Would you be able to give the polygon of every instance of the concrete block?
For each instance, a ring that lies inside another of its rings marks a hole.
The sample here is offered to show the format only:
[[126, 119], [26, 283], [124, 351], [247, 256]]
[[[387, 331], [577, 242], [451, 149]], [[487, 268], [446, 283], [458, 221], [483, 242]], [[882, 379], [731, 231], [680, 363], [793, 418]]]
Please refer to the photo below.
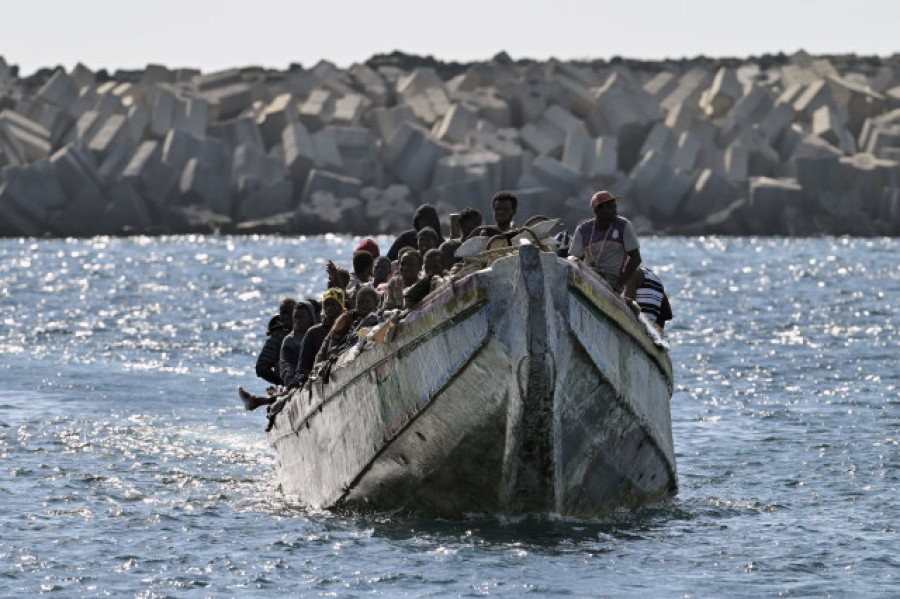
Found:
[[417, 118], [411, 107], [407, 105], [400, 105], [389, 108], [376, 108], [369, 113], [367, 119], [367, 124], [380, 139], [386, 141], [392, 137], [400, 125], [404, 122], [414, 124], [417, 122]]
[[788, 126], [794, 118], [794, 110], [792, 104], [787, 102], [777, 101], [772, 108], [759, 122], [759, 129], [766, 138], [772, 142], [776, 142], [781, 134]]
[[333, 115], [336, 98], [335, 94], [329, 91], [321, 89], [317, 89], [312, 92], [306, 100], [300, 107], [298, 119], [311, 132], [317, 131], [329, 123]]
[[199, 153], [201, 143], [200, 140], [180, 129], [172, 129], [167, 134], [164, 140], [162, 148], [162, 160], [176, 171], [180, 171], [188, 161]]
[[304, 203], [309, 201], [313, 194], [323, 192], [328, 193], [337, 198], [360, 197], [361, 183], [358, 179], [341, 175], [321, 169], [313, 169], [309, 174], [300, 202]]
[[[419, 202], [432, 204], [440, 214], [457, 213], [466, 207], [470, 206], [478, 210], [490, 220], [489, 216], [491, 212], [490, 199], [498, 189], [491, 186], [487, 179], [481, 178], [470, 178], [462, 180], [452, 181], [443, 184], [433, 186], [419, 194]], [[410, 221], [406, 221], [407, 228]]]
[[668, 95], [675, 90], [678, 84], [678, 79], [674, 73], [667, 71], [660, 71], [643, 84], [643, 89], [660, 102]]
[[218, 122], [210, 126], [207, 132], [209, 137], [213, 137], [221, 140], [228, 145], [234, 147], [241, 145], [249, 146], [261, 153], [265, 153], [265, 145], [254, 117], [245, 116], [234, 119]]
[[500, 97], [494, 87], [491, 87], [474, 91], [466, 98], [466, 103], [473, 106], [479, 118], [490, 123], [499, 128], [503, 128], [510, 127], [512, 123], [512, 113], [508, 102], [504, 99]]
[[54, 153], [49, 162], [53, 169], [54, 176], [70, 201], [84, 192], [89, 196], [95, 196], [100, 195], [103, 184], [98, 171], [98, 166], [93, 154], [79, 146], [69, 145]]
[[484, 149], [495, 153], [501, 157], [502, 177], [501, 188], [511, 188], [524, 170], [524, 157], [522, 149], [518, 141], [518, 132], [513, 129], [489, 130], [482, 128], [478, 128], [474, 131], [470, 131], [465, 142], [474, 149]]
[[50, 132], [42, 125], [12, 110], [2, 110], [0, 114], [0, 141], [6, 148], [7, 157], [14, 164], [24, 164], [38, 161], [48, 156], [51, 150], [50, 139]]
[[667, 164], [667, 159], [652, 150], [643, 156], [640, 162], [635, 166], [630, 175], [634, 182], [633, 194], [636, 202], [641, 208], [645, 214], [653, 200], [657, 181], [663, 177], [664, 171], [670, 170]]
[[466, 106], [462, 104], [454, 104], [439, 122], [435, 135], [436, 138], [442, 141], [452, 143], [463, 143], [468, 132], [476, 126], [478, 119], [478, 115]]
[[127, 112], [127, 108], [123, 103], [121, 98], [111, 93], [99, 93], [92, 107], [92, 109], [100, 114], [103, 119], [113, 115], [119, 113], [123, 114]]
[[680, 105], [685, 104], [691, 104], [698, 105], [700, 96], [703, 90], [709, 86], [712, 76], [707, 69], [699, 66], [691, 69], [679, 77], [676, 87], [659, 102], [659, 106], [663, 111], [668, 112]]
[[418, 120], [430, 127], [450, 109], [451, 104], [449, 98], [442, 88], [430, 88], [418, 94], [403, 97], [404, 103], [411, 108]]
[[594, 143], [594, 158], [586, 173], [590, 178], [603, 177], [610, 177], [618, 173], [618, 139], [613, 136], [599, 136]]
[[312, 138], [302, 123], [292, 123], [283, 130], [282, 141], [284, 149], [284, 160], [286, 173], [295, 183], [295, 188], [299, 189], [305, 182], [310, 170], [315, 166], [316, 158], [316, 149]]
[[416, 126], [403, 123], [384, 147], [386, 163], [392, 170], [399, 180], [414, 190], [420, 191], [430, 186], [434, 166], [440, 158], [450, 153], [452, 148], [430, 137], [428, 131]]
[[852, 135], [858, 136], [866, 119], [883, 113], [889, 106], [888, 100], [884, 95], [876, 93], [869, 89], [862, 86], [849, 83], [843, 80], [838, 75], [830, 75], [825, 79], [837, 104], [846, 112], [847, 116], [846, 126]]
[[130, 183], [123, 181], [113, 181], [109, 186], [107, 195], [109, 200], [103, 219], [107, 228], [115, 233], [144, 232], [153, 227], [154, 221], [143, 198]]
[[47, 82], [38, 90], [36, 95], [42, 99], [64, 110], [75, 103], [79, 96], [80, 91], [80, 87], [73, 78], [61, 69], [57, 69]]
[[[482, 150], [476, 150], [451, 154], [438, 160], [436, 165], [432, 184], [433, 188], [450, 186], [458, 182], [469, 180], [482, 180], [495, 191], [502, 188], [502, 164], [500, 155], [490, 151]], [[464, 197], [458, 201], [464, 201]]]
[[217, 214], [232, 215], [234, 204], [233, 188], [229, 181], [220, 175], [212, 168], [196, 158], [191, 158], [185, 165], [179, 181], [179, 189], [184, 203], [204, 205]]
[[10, 165], [3, 168], [0, 178], [3, 182], [1, 204], [10, 207], [9, 212], [4, 211], [3, 216], [15, 220], [17, 228], [25, 228], [24, 234], [38, 235], [44, 232], [51, 210], [62, 208], [66, 203], [66, 196], [55, 176], [54, 170], [47, 160], [41, 160], [32, 164], [21, 166]]
[[148, 86], [154, 86], [161, 83], [175, 83], [175, 73], [165, 66], [158, 64], [147, 64], [144, 69], [141, 78], [141, 83]]
[[729, 181], [736, 182], [745, 181], [749, 175], [749, 153], [745, 145], [737, 141], [728, 146], [725, 151], [723, 158], [724, 175]]
[[674, 169], [685, 171], [690, 171], [694, 169], [699, 153], [701, 145], [699, 137], [695, 134], [689, 131], [685, 131], [677, 136], [676, 145], [669, 159], [669, 163]]
[[579, 172], [583, 175], [587, 175], [589, 169], [593, 162], [594, 154], [594, 140], [590, 136], [585, 127], [581, 126], [568, 133], [563, 149], [562, 158], [562, 163], [568, 167]]
[[529, 148], [539, 155], [559, 155], [565, 142], [565, 138], [561, 136], [559, 131], [552, 129], [546, 129], [538, 124], [528, 123], [520, 129], [519, 134], [521, 140], [525, 147]]
[[738, 187], [711, 169], [704, 169], [697, 176], [683, 201], [679, 211], [679, 220], [686, 221], [705, 218], [724, 209], [738, 197]]
[[151, 113], [150, 126], [150, 134], [155, 137], [160, 138], [164, 137], [174, 126], [174, 112], [175, 98], [174, 94], [166, 90], [160, 90], [157, 94], [154, 100]]
[[138, 105], [130, 106], [127, 116], [127, 128], [128, 138], [135, 147], [143, 141], [149, 126], [151, 117], [151, 113], [146, 107]]
[[238, 145], [235, 149], [233, 157], [231, 176], [232, 182], [242, 185], [242, 180], [248, 178], [259, 179], [266, 187], [284, 179], [284, 167], [282, 161], [264, 154], [252, 146]]
[[[20, 199], [11, 192], [7, 192], [7, 186], [0, 177], [0, 213], [3, 217], [0, 221], [0, 237], [37, 237], [46, 232], [46, 226], [44, 221], [37, 221], [19, 206]], [[4, 80], [0, 78], [0, 85]], [[4, 75], [0, 71], [0, 76]]]
[[399, 77], [396, 83], [396, 91], [399, 97], [406, 99], [412, 96], [422, 93], [429, 88], [442, 88], [444, 84], [443, 81], [434, 69], [430, 67], [415, 67], [409, 74]]
[[652, 151], [659, 155], [667, 160], [673, 153], [676, 141], [675, 132], [664, 123], [660, 121], [655, 123], [650, 130], [640, 149], [639, 155], [643, 156]]
[[586, 85], [582, 82], [561, 74], [556, 74], [553, 79], [562, 91], [568, 104], [575, 115], [582, 119], [588, 119], [595, 106], [595, 98], [590, 86]]
[[373, 103], [366, 97], [357, 93], [351, 93], [340, 98], [335, 101], [334, 110], [331, 121], [332, 124], [340, 126], [356, 126], [361, 124], [366, 111], [367, 111]]
[[408, 228], [414, 214], [416, 207], [411, 198], [411, 192], [407, 186], [400, 184], [394, 184], [385, 188], [367, 187], [361, 189], [360, 194], [365, 211], [365, 217], [370, 227], [370, 233], [381, 234], [394, 233]]
[[679, 214], [682, 203], [691, 190], [695, 179], [692, 173], [673, 169], [665, 168], [660, 178], [655, 181], [652, 191], [646, 192], [643, 201], [654, 220], [663, 223], [669, 223]]
[[256, 119], [265, 148], [269, 149], [282, 141], [282, 131], [297, 120], [299, 109], [291, 94], [283, 93], [278, 95], [267, 105]]
[[801, 119], [807, 121], [811, 120], [813, 112], [820, 107], [827, 104], [832, 101], [830, 89], [825, 80], [817, 80], [807, 86], [794, 102], [793, 106], [795, 111], [795, 115]]
[[754, 85], [750, 87], [748, 93], [739, 98], [725, 119], [725, 123], [722, 125], [718, 140], [719, 145], [723, 147], [728, 145], [745, 129], [763, 120], [771, 111], [774, 105], [774, 97], [769, 89]]
[[202, 92], [202, 98], [208, 102], [214, 120], [225, 120], [237, 117], [245, 110], [250, 107], [254, 100], [254, 88], [248, 83], [235, 83], [222, 87], [218, 87]]
[[111, 181], [115, 181], [119, 179], [132, 158], [134, 146], [131, 142], [123, 144], [114, 144], [110, 150], [99, 165], [97, 172], [98, 177], [106, 184]]
[[328, 126], [322, 133], [326, 131], [332, 134], [339, 153], [343, 173], [352, 177], [359, 178], [363, 185], [382, 185], [381, 165], [379, 159], [378, 145], [374, 135], [370, 130], [360, 127], [340, 127]]
[[787, 233], [787, 229], [782, 219], [784, 214], [798, 214], [803, 204], [803, 197], [802, 188], [796, 179], [784, 178], [777, 179], [765, 177], [754, 177], [749, 182], [749, 207], [764, 224], [769, 232], [777, 234]]
[[159, 142], [149, 140], [142, 143], [138, 148], [122, 174], [122, 180], [130, 182], [148, 203], [151, 212], [156, 217], [161, 215], [167, 205], [172, 203], [177, 195], [177, 187], [179, 180], [178, 173], [162, 161], [162, 148]]
[[717, 72], [709, 88], [702, 93], [699, 99], [699, 104], [706, 116], [713, 119], [721, 117], [728, 113], [740, 98], [744, 95], [742, 87], [733, 69], [726, 67], [721, 67]]
[[327, 128], [312, 134], [313, 143], [315, 150], [316, 168], [338, 172], [343, 171], [344, 165], [337, 143], [337, 139], [333, 130], [329, 128]]
[[532, 165], [531, 175], [537, 179], [541, 185], [553, 191], [558, 197], [565, 198], [582, 183], [582, 173], [549, 156], [539, 156]]
[[115, 114], [109, 117], [102, 125], [88, 143], [88, 149], [94, 154], [96, 161], [101, 162], [112, 152], [114, 147], [119, 146], [131, 147], [131, 143], [125, 115]]
[[[676, 132], [681, 132], [688, 131], [694, 128], [696, 119], [700, 118], [699, 116], [699, 107], [688, 104], [684, 104], [675, 107], [667, 112], [665, 120], [663, 121], [668, 128]], [[791, 114], [793, 117], [793, 110]]]
[[239, 69], [233, 68], [214, 72], [203, 75], [197, 75], [192, 78], [192, 83], [199, 91], [206, 91], [229, 87], [243, 81], [242, 75]]
[[286, 74], [283, 80], [275, 84], [272, 88], [273, 93], [277, 94], [284, 93], [289, 93], [295, 97], [306, 97], [321, 84], [316, 76], [309, 71], [304, 70], [300, 71], [296, 70], [292, 70]]
[[348, 70], [348, 74], [352, 77], [356, 84], [376, 106], [386, 106], [391, 99], [391, 93], [387, 85], [384, 80], [378, 72], [364, 64], [358, 63], [354, 63]]
[[843, 115], [839, 114], [838, 110], [829, 105], [824, 105], [814, 111], [812, 121], [812, 134], [820, 137], [846, 154], [852, 154], [856, 152], [856, 144], [850, 132], [844, 127], [845, 119]]
[[210, 116], [210, 107], [208, 102], [204, 99], [200, 97], [191, 97], [178, 99], [174, 104], [173, 117], [173, 127], [184, 131], [198, 138], [204, 137], [206, 133]]
[[872, 216], [877, 216], [879, 199], [885, 187], [896, 187], [900, 178], [900, 165], [897, 161], [881, 159], [866, 153], [858, 153], [851, 156], [841, 157], [838, 161], [841, 177], [848, 189], [854, 189], [859, 191], [862, 209]]

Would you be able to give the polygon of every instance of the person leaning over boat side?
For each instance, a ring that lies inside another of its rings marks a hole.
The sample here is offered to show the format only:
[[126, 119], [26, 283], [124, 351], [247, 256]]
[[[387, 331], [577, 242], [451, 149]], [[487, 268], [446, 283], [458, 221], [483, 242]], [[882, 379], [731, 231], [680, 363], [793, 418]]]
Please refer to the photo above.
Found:
[[270, 319], [267, 329], [267, 339], [257, 358], [256, 367], [256, 375], [275, 385], [281, 385], [282, 381], [279, 371], [279, 361], [281, 347], [283, 340], [292, 329], [292, 314], [297, 301], [291, 298], [285, 298], [280, 302], [279, 314]]
[[417, 248], [417, 233], [423, 228], [428, 226], [434, 229], [437, 233], [439, 237], [439, 244], [444, 241], [441, 231], [440, 220], [436, 209], [430, 204], [423, 204], [417, 208], [413, 218], [413, 229], [403, 231], [396, 239], [388, 251], [387, 256], [393, 261], [398, 260], [400, 250], [404, 247], [408, 247]]
[[296, 370], [299, 360], [301, 347], [304, 335], [308, 329], [318, 323], [318, 315], [320, 308], [315, 300], [307, 300], [302, 302], [298, 302], [293, 313], [293, 330], [283, 339], [280, 355], [279, 365], [281, 378], [285, 387], [294, 387]]
[[670, 303], [661, 280], [654, 272], [642, 264], [629, 279], [626, 285], [624, 294], [626, 298], [635, 301], [638, 305], [641, 312], [645, 314], [648, 319], [662, 329], [666, 321], [671, 320], [673, 316]]
[[317, 354], [324, 340], [338, 316], [345, 311], [345, 293], [343, 289], [336, 287], [332, 287], [327, 290], [323, 296], [322, 305], [322, 319], [320, 323], [309, 328], [303, 338], [295, 378], [298, 382], [305, 382], [312, 372]]
[[607, 281], [617, 293], [622, 293], [625, 284], [642, 262], [637, 237], [633, 226], [629, 220], [617, 214], [616, 201], [623, 199], [603, 190], [594, 194], [589, 202], [595, 218], [581, 222], [576, 228], [568, 255], [582, 259]]
[[400, 257], [397, 273], [389, 281], [384, 293], [382, 310], [402, 309], [404, 305], [404, 290], [419, 281], [422, 264], [422, 257], [418, 250], [412, 249], [405, 249]]

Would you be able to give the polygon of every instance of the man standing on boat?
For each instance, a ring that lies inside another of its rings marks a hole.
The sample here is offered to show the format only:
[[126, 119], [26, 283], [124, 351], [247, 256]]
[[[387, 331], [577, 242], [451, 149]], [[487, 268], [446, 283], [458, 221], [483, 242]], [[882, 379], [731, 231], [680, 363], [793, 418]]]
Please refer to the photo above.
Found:
[[639, 266], [642, 260], [634, 227], [629, 220], [617, 214], [616, 201], [623, 199], [605, 190], [594, 193], [589, 203], [596, 218], [581, 222], [577, 227], [570, 246], [569, 255], [582, 259], [599, 274], [606, 279], [617, 293], [622, 293], [626, 283]]

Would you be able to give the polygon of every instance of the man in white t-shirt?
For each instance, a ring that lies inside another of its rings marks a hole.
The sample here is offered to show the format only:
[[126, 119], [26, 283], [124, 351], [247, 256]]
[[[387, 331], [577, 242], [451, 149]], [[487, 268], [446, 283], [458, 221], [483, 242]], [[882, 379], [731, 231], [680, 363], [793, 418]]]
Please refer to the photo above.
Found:
[[569, 255], [582, 259], [598, 273], [606, 279], [617, 293], [622, 293], [625, 284], [641, 263], [639, 245], [633, 226], [629, 220], [617, 215], [616, 202], [622, 199], [605, 190], [596, 192], [589, 203], [596, 218], [584, 221], [577, 226], [570, 246]]

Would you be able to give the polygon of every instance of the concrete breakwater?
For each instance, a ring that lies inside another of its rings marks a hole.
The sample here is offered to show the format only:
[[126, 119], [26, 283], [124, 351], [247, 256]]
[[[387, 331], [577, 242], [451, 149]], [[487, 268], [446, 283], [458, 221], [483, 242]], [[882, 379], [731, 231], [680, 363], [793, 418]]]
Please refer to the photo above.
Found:
[[503, 53], [487, 61], [463, 65], [395, 53], [342, 69], [325, 60], [306, 70], [296, 65], [284, 72], [248, 67], [211, 73], [149, 65], [141, 71], [93, 72], [85, 67], [45, 69], [25, 78], [0, 58], [0, 236], [87, 236], [103, 234], [211, 232], [390, 233], [409, 227], [415, 206], [430, 201], [443, 216], [471, 205], [490, 215], [490, 197], [499, 189], [515, 190], [520, 199], [519, 215], [561, 215], [569, 228], [589, 215], [588, 198], [599, 187], [627, 196], [619, 208], [644, 232], [676, 234], [900, 235], [900, 56], [882, 59], [851, 56], [814, 57], [802, 52], [792, 56], [668, 61], [513, 61]]

